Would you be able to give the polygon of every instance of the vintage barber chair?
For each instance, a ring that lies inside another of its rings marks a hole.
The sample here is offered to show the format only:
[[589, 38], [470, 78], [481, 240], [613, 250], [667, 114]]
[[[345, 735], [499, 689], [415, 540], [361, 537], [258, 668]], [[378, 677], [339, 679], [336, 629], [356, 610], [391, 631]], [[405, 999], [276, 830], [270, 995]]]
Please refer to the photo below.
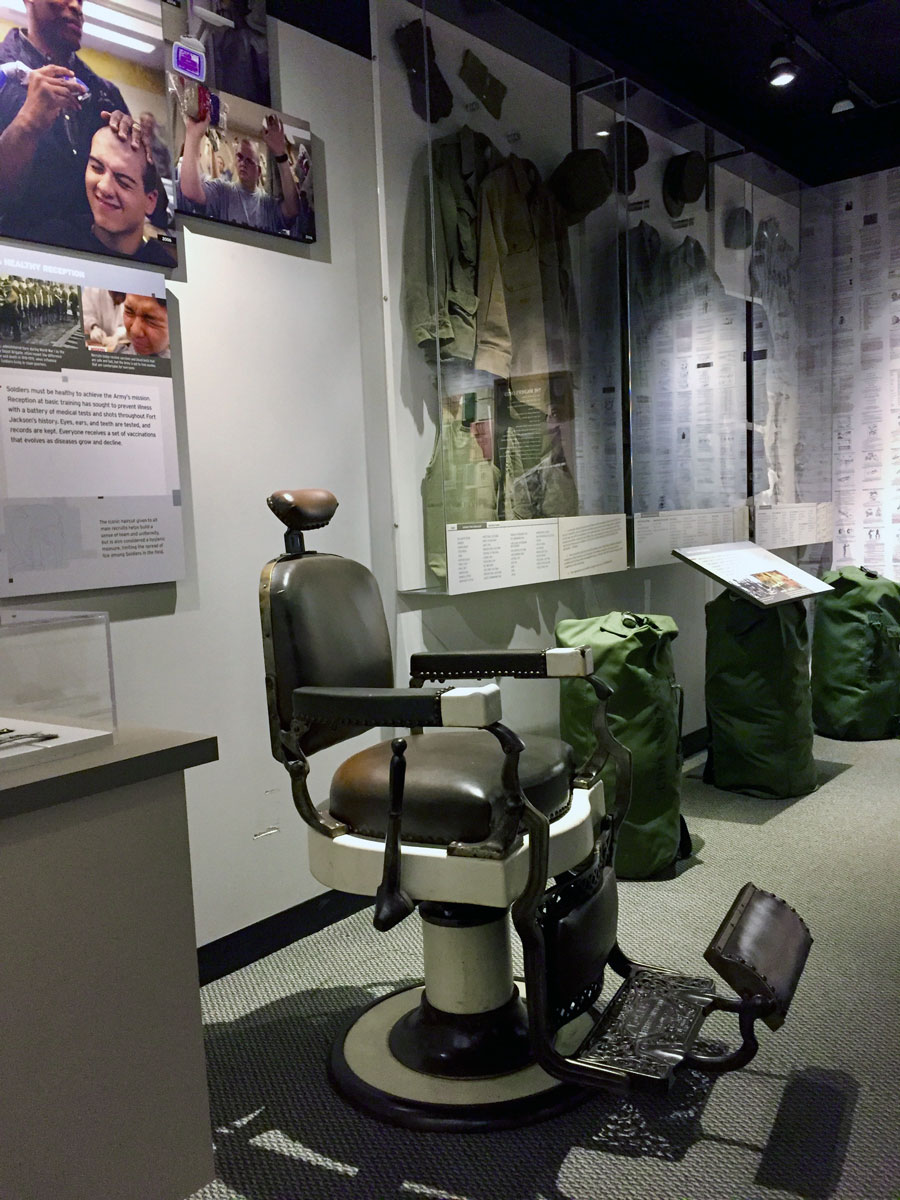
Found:
[[[589, 649], [414, 654], [409, 688], [394, 688], [390, 642], [378, 588], [370, 571], [352, 560], [304, 549], [304, 532], [327, 525], [338, 506], [330, 492], [275, 492], [268, 505], [287, 527], [284, 554], [265, 565], [260, 590], [272, 751], [290, 773], [294, 803], [309, 827], [310, 869], [319, 881], [336, 889], [375, 896], [375, 928], [386, 932], [418, 907], [424, 943], [424, 984], [381, 997], [353, 1019], [335, 1042], [329, 1063], [332, 1082], [350, 1102], [382, 1120], [418, 1128], [466, 1130], [509, 1127], [561, 1112], [599, 1087], [669, 1086], [674, 1069], [684, 1064], [712, 1072], [742, 1067], [758, 1050], [752, 1026], [758, 1017], [775, 1029], [784, 1019], [812, 942], [804, 923], [784, 902], [748, 884], [742, 889], [705, 954], [738, 995], [718, 998], [711, 980], [674, 975], [630, 961], [616, 942], [617, 902], [613, 860], [615, 837], [630, 801], [630, 756], [606, 729], [605, 709], [610, 690], [593, 674]], [[497, 684], [474, 687], [424, 687], [426, 680], [587, 676], [599, 698], [596, 759], [577, 771], [569, 746], [554, 739], [529, 736], [526, 745], [502, 723]], [[310, 755], [375, 726], [410, 729], [410, 736], [367, 746], [337, 767], [326, 803], [316, 808], [307, 789]], [[692, 1050], [704, 1017], [717, 1008], [737, 1013], [742, 1041], [737, 1051], [704, 1057]], [[607, 814], [596, 776], [608, 753], [616, 764], [616, 796]], [[510, 909], [524, 948], [525, 986], [513, 980], [508, 915]], [[602, 1012], [596, 1011], [607, 964], [624, 980]]]

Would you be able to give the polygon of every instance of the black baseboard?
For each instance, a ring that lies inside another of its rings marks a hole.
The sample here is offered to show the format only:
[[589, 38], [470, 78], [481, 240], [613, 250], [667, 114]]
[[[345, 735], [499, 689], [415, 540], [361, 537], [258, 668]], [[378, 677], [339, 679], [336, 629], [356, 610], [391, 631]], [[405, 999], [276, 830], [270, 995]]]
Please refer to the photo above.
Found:
[[225, 976], [373, 904], [372, 897], [353, 895], [330, 890], [303, 903], [271, 916], [199, 948], [197, 952], [200, 984], [205, 985]]
[[706, 749], [709, 743], [709, 736], [707, 727], [705, 726], [700, 729], [690, 732], [682, 737], [682, 750], [684, 758], [688, 758]]

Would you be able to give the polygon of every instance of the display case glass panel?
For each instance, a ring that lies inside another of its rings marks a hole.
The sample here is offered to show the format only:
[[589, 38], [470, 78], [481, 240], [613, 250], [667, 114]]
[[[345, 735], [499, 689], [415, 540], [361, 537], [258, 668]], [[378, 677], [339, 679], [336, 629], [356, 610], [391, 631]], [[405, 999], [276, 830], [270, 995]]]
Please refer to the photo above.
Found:
[[0, 771], [18, 768], [42, 759], [64, 757], [114, 741], [117, 722], [108, 615], [103, 612], [59, 612], [26, 608], [0, 609]]
[[[593, 332], [596, 295], [588, 250], [602, 228], [617, 224], [610, 161], [599, 146], [573, 158], [573, 77], [612, 78], [611, 72], [496, 5], [430, 4], [428, 10], [403, 0], [389, 0], [376, 6], [390, 362], [395, 404], [395, 503], [400, 587], [456, 592], [532, 583], [626, 566], [622, 480], [620, 371], [604, 393]], [[609, 328], [618, 328], [618, 270], [614, 262], [600, 306]]]
[[620, 79], [587, 94], [610, 112], [613, 121], [610, 138], [616, 163], [617, 190], [624, 199], [618, 233], [623, 318], [624, 480], [627, 512], [633, 516], [633, 562], [640, 567], [669, 561], [673, 546], [731, 540], [746, 535], [747, 460], [746, 308], [746, 247], [739, 238], [723, 235], [727, 215], [748, 205], [748, 186], [730, 170], [730, 162], [743, 154], [742, 147], [631, 81]]
[[821, 195], [754, 155], [740, 165], [752, 188], [754, 224], [748, 271], [752, 308], [751, 348], [752, 352], [752, 486], [754, 539], [766, 548], [801, 547], [802, 560], [813, 568], [830, 559], [832, 528], [832, 391], [831, 384], [832, 330], [830, 303], [822, 302], [832, 294], [831, 214]]

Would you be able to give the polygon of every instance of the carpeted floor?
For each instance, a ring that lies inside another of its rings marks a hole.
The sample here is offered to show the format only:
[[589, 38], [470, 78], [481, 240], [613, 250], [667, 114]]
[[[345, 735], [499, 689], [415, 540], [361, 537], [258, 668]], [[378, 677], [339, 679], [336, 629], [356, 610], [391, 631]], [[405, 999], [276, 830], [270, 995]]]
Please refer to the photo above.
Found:
[[[695, 841], [695, 855], [670, 879], [620, 884], [620, 942], [632, 956], [688, 973], [707, 974], [701, 953], [740, 886], [749, 879], [787, 899], [808, 922], [816, 941], [786, 1024], [776, 1035], [762, 1028], [760, 1053], [747, 1069], [715, 1080], [685, 1072], [667, 1097], [626, 1099], [602, 1093], [566, 1116], [517, 1131], [483, 1135], [420, 1134], [393, 1129], [360, 1116], [332, 1093], [323, 1062], [333, 1035], [350, 1011], [418, 974], [419, 934], [414, 918], [384, 936], [374, 932], [367, 910], [203, 989], [218, 1179], [193, 1200], [390, 1200], [420, 1196], [440, 1200], [819, 1200], [898, 1200], [900, 1180], [900, 742], [842, 743], [816, 739], [821, 785], [813, 795], [784, 803], [718, 792], [701, 783], [697, 767], [686, 775], [682, 808]], [[716, 1023], [711, 1032], [729, 1041], [730, 1025]]]

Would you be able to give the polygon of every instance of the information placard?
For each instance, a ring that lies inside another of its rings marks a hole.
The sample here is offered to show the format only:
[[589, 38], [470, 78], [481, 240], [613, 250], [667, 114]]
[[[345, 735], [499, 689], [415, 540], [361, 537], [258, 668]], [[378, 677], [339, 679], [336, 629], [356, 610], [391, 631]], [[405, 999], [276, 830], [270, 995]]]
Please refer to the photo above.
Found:
[[627, 566], [626, 526], [624, 513], [581, 517], [551, 518], [447, 525], [448, 591], [453, 594], [538, 583], [622, 570]]
[[171, 373], [169, 314], [163, 275], [127, 267], [8, 248], [0, 252], [0, 517], [0, 596], [20, 596], [179, 579], [184, 569], [183, 536]]
[[811, 502], [768, 506], [757, 505], [755, 516], [755, 540], [758, 545], [771, 549], [809, 545], [830, 541], [832, 537], [831, 519], [832, 507], [830, 502], [817, 503]]
[[522, 521], [493, 521], [470, 525], [447, 525], [448, 591], [452, 594], [552, 581], [558, 579], [558, 520], [554, 518]]
[[743, 504], [732, 508], [688, 509], [634, 514], [634, 565], [639, 568], [671, 563], [671, 553], [678, 545], [710, 544], [714, 542], [729, 543], [740, 537], [746, 537], [749, 531], [749, 511]]
[[724, 545], [696, 546], [672, 550], [674, 555], [744, 598], [761, 607], [767, 608], [801, 599], [815, 594], [832, 590], [831, 586], [752, 542], [745, 541]]
[[559, 578], [570, 578], [622, 570], [627, 569], [627, 546], [626, 519], [624, 514], [559, 518]]

